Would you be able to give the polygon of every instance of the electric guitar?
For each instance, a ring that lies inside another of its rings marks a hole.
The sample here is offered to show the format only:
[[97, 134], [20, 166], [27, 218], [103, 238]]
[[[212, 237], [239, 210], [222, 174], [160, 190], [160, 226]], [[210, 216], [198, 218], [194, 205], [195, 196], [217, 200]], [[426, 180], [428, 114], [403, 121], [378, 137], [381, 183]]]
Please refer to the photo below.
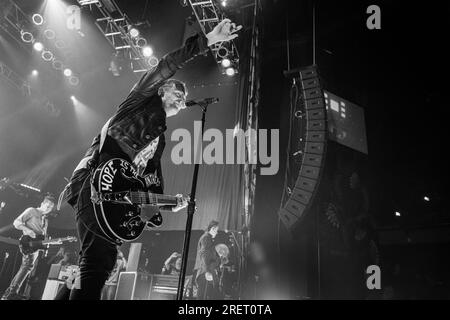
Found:
[[165, 195], [151, 192], [153, 191], [159, 192], [161, 190], [159, 180], [154, 176], [149, 179], [140, 177], [132, 164], [125, 160], [120, 158], [113, 158], [98, 167], [95, 171], [91, 181], [91, 199], [93, 203], [96, 220], [101, 230], [106, 237], [118, 244], [134, 241], [141, 235], [146, 226], [153, 226], [147, 221], [142, 219], [140, 215], [142, 206], [165, 206], [174, 207], [188, 200], [188, 197]]
[[23, 235], [19, 240], [19, 248], [22, 254], [26, 255], [34, 252], [41, 249], [45, 249], [45, 245], [52, 245], [61, 244], [66, 241], [70, 242], [77, 241], [77, 238], [72, 236], [57, 238], [46, 240], [43, 235], [37, 235], [36, 238], [31, 238], [33, 237], [27, 235]]

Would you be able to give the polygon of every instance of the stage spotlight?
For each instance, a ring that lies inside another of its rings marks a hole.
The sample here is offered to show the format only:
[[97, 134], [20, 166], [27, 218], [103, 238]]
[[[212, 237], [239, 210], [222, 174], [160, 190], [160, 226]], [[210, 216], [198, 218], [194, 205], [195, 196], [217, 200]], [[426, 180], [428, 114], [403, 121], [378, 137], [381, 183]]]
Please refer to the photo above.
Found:
[[140, 47], [141, 48], [145, 47], [147, 44], [147, 40], [144, 38], [138, 38], [136, 41], [136, 46]]
[[58, 60], [54, 60], [52, 63], [53, 68], [57, 70], [63, 70], [63, 64], [62, 62]]
[[153, 54], [153, 49], [151, 47], [147, 46], [143, 48], [142, 51], [143, 55], [146, 57], [151, 57]]
[[129, 32], [130, 36], [133, 38], [137, 38], [139, 35], [139, 30], [133, 27], [132, 27]]
[[72, 74], [72, 70], [68, 68], [64, 69], [63, 73], [66, 77], [70, 77]]
[[231, 66], [231, 62], [230, 59], [226, 58], [222, 60], [221, 63], [224, 68], [227, 68]]
[[157, 66], [159, 61], [156, 57], [153, 56], [148, 59], [148, 64], [152, 67], [153, 67]]
[[224, 59], [225, 58], [227, 57], [229, 52], [227, 48], [223, 46], [222, 46], [218, 49], [217, 54], [218, 56]]
[[22, 41], [27, 42], [25, 43], [29, 43], [33, 42], [34, 38], [32, 34], [30, 32], [24, 31], [22, 29], [21, 33], [21, 37]]
[[426, 196], [422, 199], [424, 199], [424, 201], [429, 202], [430, 200], [430, 198]]
[[236, 72], [236, 70], [234, 68], [230, 67], [228, 68], [227, 68], [225, 72], [226, 74], [226, 75], [230, 76], [234, 76]]
[[77, 76], [71, 76], [69, 79], [69, 81], [70, 85], [75, 86], [77, 86], [78, 85], [80, 80], [79, 79]]
[[50, 40], [55, 38], [55, 36], [56, 36], [54, 31], [51, 29], [46, 29], [44, 32], [44, 36], [48, 39]]
[[70, 98], [73, 102], [74, 101], [76, 100], [75, 96], [71, 95], [73, 96], [70, 96]]
[[401, 213], [397, 211], [396, 210], [395, 215], [396, 217], [400, 217], [401, 215]]
[[39, 74], [37, 70], [34, 70], [30, 73], [34, 76], [37, 76]]
[[35, 42], [33, 46], [34, 49], [39, 52], [43, 50], [44, 48], [43, 44], [40, 42]]
[[44, 50], [41, 55], [44, 61], [50, 61], [52, 60], [54, 56], [53, 56], [52, 52], [45, 50]]
[[33, 22], [37, 25], [42, 25], [44, 22], [44, 17], [43, 19], [42, 15], [38, 14], [33, 14], [32, 18]]
[[55, 45], [58, 49], [62, 49], [67, 47], [66, 43], [62, 40], [57, 40], [56, 42], [55, 40]]

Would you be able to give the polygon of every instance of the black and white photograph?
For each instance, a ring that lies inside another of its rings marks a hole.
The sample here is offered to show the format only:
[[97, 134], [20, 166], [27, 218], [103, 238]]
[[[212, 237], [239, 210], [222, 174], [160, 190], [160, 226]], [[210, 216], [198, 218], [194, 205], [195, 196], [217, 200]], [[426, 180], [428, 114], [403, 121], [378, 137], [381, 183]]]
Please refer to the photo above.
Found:
[[0, 300], [91, 300], [148, 300], [152, 309], [170, 299], [169, 313], [184, 318], [248, 315], [270, 317], [283, 313], [276, 301], [320, 300], [450, 300], [450, 215], [448, 202], [448, 92], [450, 3], [442, 1], [423, 3], [393, 1], [267, 0], [0, 0]]

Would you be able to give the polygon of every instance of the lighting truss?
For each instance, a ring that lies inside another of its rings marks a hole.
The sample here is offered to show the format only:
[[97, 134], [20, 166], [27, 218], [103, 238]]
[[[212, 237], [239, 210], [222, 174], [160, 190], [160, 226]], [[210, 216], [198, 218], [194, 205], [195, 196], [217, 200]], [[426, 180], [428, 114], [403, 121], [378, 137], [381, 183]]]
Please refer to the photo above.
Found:
[[31, 96], [31, 88], [28, 82], [22, 79], [20, 75], [19, 75], [7, 66], [7, 65], [0, 61], [0, 76], [3, 78], [20, 91], [21, 91], [24, 96]]
[[39, 95], [36, 91], [32, 89], [28, 81], [25, 80], [18, 74], [10, 68], [7, 65], [0, 61], [0, 77], [4, 79], [17, 89], [22, 92], [23, 95], [29, 97], [33, 96], [38, 98], [38, 100], [43, 102], [45, 106], [46, 111], [52, 116], [57, 117], [60, 113], [59, 108], [55, 107], [53, 103], [47, 98]]
[[109, 0], [87, 1], [78, 0], [79, 4], [94, 4], [101, 16], [94, 21], [96, 25], [111, 45], [117, 52], [124, 51], [124, 56], [128, 56], [131, 62], [131, 69], [135, 72], [144, 72], [152, 68], [151, 67], [148, 62], [148, 58], [144, 57], [139, 47], [134, 42], [128, 31], [132, 26], [128, 18], [118, 6], [114, 0]]
[[[32, 18], [27, 14], [12, 0], [5, 0], [0, 3], [0, 27], [13, 39], [22, 47], [27, 50], [31, 52], [32, 45], [30, 48], [29, 44], [34, 42], [33, 32], [35, 32], [38, 30], [37, 26], [33, 23]], [[47, 61], [53, 61], [56, 57], [53, 53], [45, 49], [42, 54], [44, 54], [49, 58], [43, 60]], [[24, 41], [23, 33], [29, 33], [31, 37], [30, 41]], [[54, 34], [55, 32], [50, 29], [46, 30], [51, 30]], [[49, 37], [46, 38], [50, 39]]]
[[[15, 4], [12, 0], [5, 0], [0, 2], [0, 22], [0, 26], [8, 35], [22, 46], [22, 47], [30, 49], [26, 46], [25, 46], [21, 40], [21, 31], [28, 28], [33, 25], [31, 20], [29, 16], [21, 10], [19, 6]], [[25, 31], [31, 31], [30, 29]]]
[[[224, 14], [218, 6], [211, 0], [189, 0], [192, 9], [205, 35], [214, 29], [217, 24], [225, 18]], [[219, 66], [224, 57], [228, 58], [232, 63], [234, 67], [238, 70], [239, 56], [238, 51], [235, 45], [233, 40], [230, 41], [220, 42], [213, 45], [211, 49], [215, 59]], [[222, 52], [226, 52], [226, 55], [223, 55]], [[223, 68], [223, 72], [225, 71]]]

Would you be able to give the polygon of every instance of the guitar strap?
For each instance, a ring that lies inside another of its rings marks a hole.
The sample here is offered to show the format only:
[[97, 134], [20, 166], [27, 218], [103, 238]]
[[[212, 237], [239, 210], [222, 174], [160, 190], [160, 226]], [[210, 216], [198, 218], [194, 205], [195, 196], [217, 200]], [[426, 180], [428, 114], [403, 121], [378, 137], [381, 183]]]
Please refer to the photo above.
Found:
[[112, 118], [112, 117], [108, 119], [108, 120], [102, 128], [100, 137], [99, 152], [100, 153], [102, 149], [104, 142], [106, 138], [107, 130], [108, 132], [109, 123], [111, 122]]

